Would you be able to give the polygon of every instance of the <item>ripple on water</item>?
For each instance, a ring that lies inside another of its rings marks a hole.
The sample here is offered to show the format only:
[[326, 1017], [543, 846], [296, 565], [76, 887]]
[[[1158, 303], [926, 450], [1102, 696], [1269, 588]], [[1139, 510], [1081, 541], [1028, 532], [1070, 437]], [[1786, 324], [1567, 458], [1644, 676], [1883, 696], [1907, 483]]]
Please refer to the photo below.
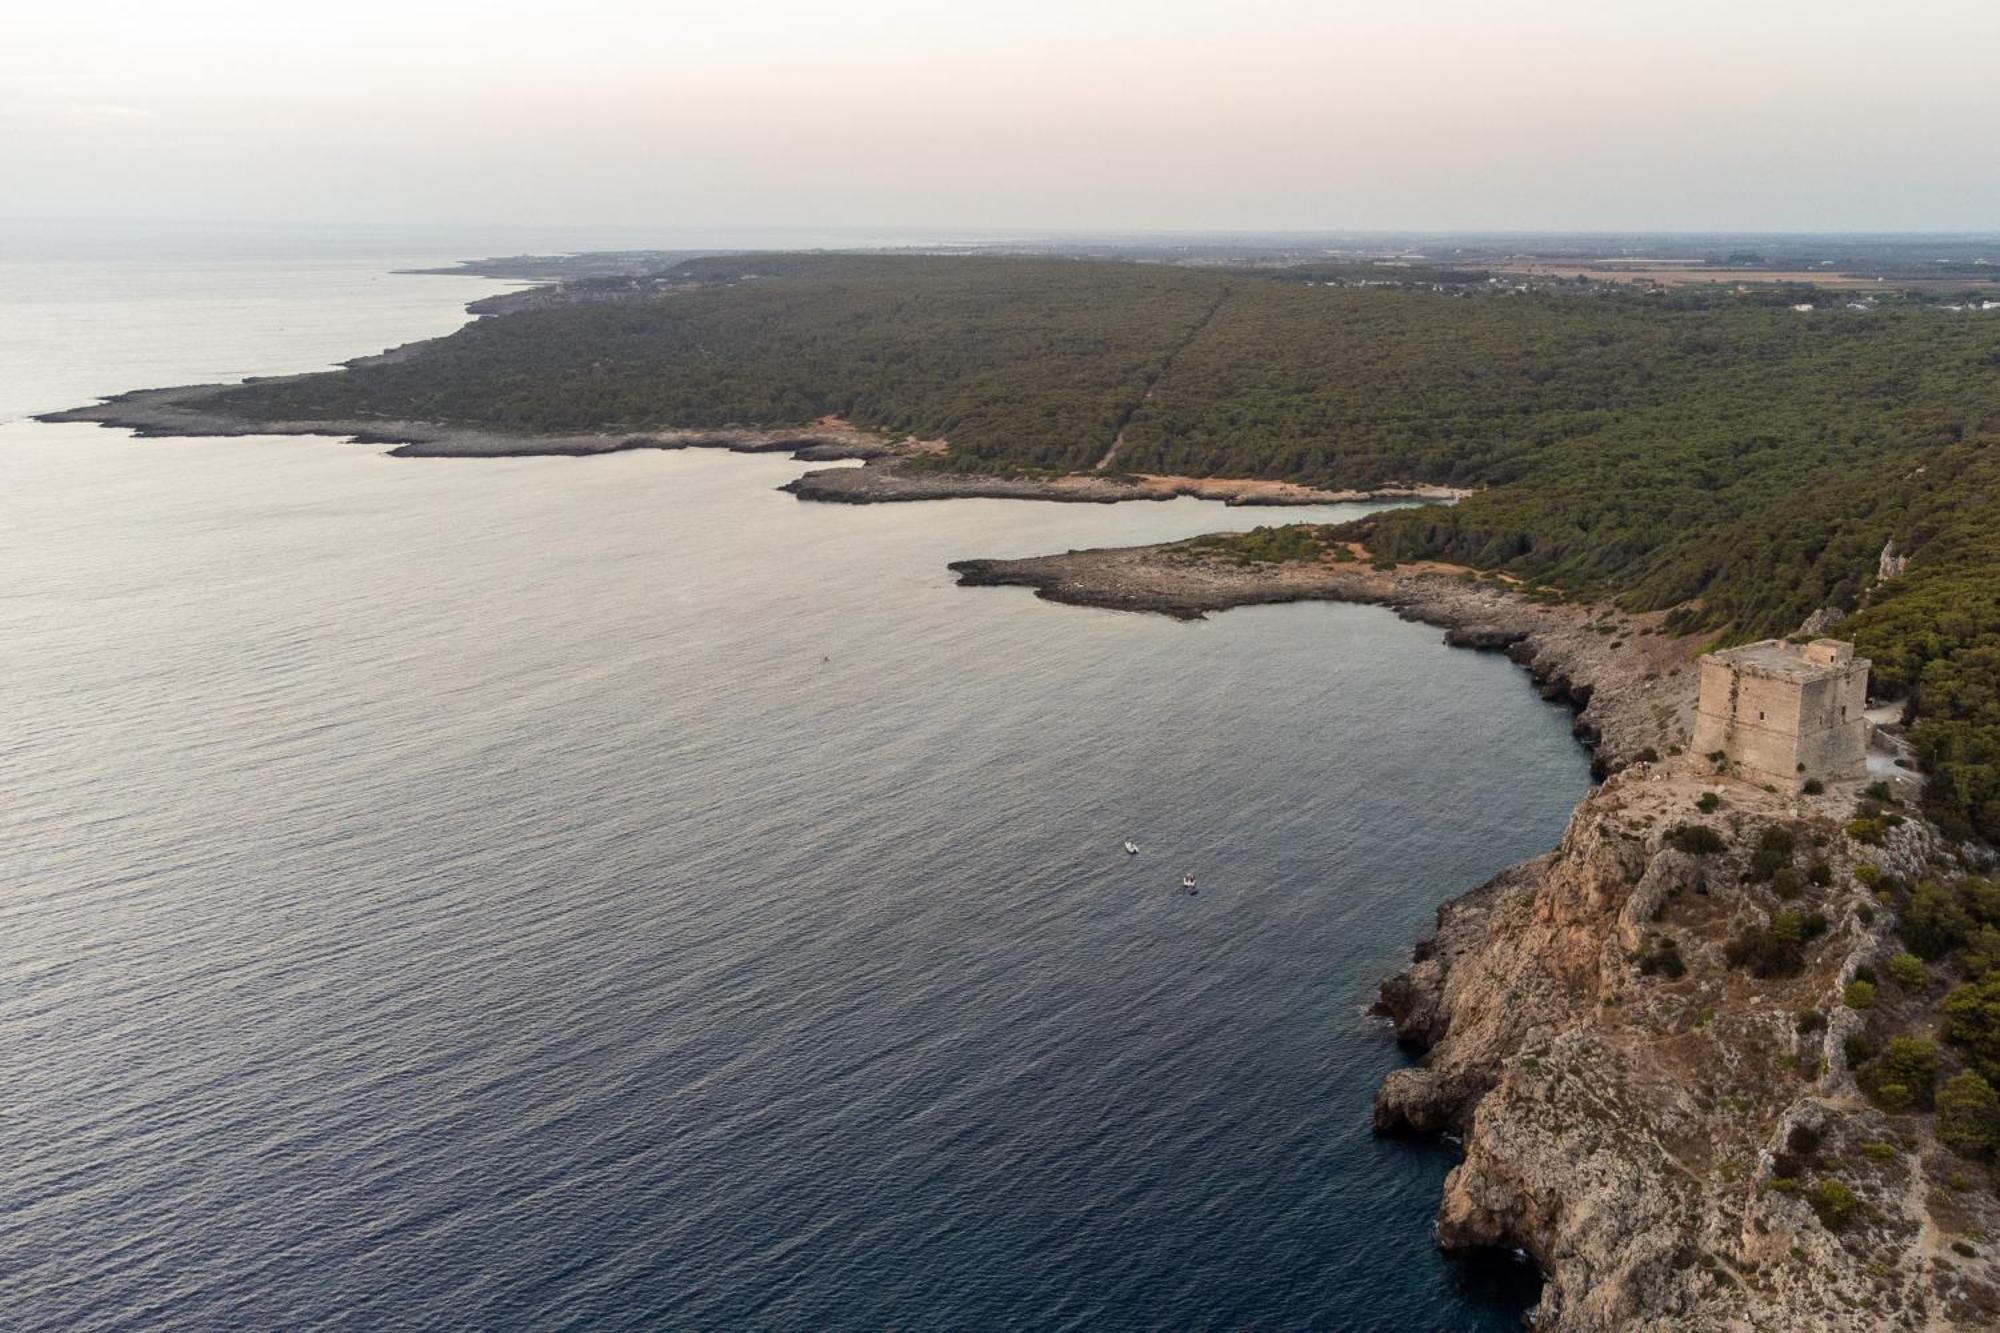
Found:
[[[770, 490], [795, 464], [694, 454], [468, 464], [400, 462], [330, 442], [131, 442], [111, 432], [15, 423], [0, 427], [0, 562], [15, 586], [0, 602], [0, 704], [18, 724], [1, 742], [0, 1043], [11, 1073], [0, 1137], [0, 1296], [20, 1329], [168, 1326], [1510, 1326], [1520, 1291], [1435, 1256], [1428, 1229], [1444, 1159], [1367, 1133], [1368, 1097], [1397, 1055], [1358, 1010], [1444, 897], [1549, 844], [1588, 778], [1561, 711], [1539, 701], [1505, 660], [1443, 649], [1436, 633], [1366, 607], [1251, 607], [1196, 624], [1052, 607], [1015, 590], [957, 590], [945, 560], [1152, 539], [1271, 519], [1189, 501], [1105, 508], [980, 502], [864, 508], [805, 506]], [[375, 338], [360, 266], [317, 279], [330, 357]], [[96, 317], [158, 332], [176, 311], [137, 297]]]

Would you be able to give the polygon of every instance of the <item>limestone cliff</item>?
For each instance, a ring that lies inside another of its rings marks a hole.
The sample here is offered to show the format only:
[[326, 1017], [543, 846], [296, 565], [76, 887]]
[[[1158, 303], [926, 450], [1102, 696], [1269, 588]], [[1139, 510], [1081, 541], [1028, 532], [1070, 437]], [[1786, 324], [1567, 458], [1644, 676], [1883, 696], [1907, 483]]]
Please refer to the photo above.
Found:
[[[1841, 1006], [1842, 988], [1881, 951], [1893, 918], [1855, 876], [1863, 854], [1841, 831], [1853, 794], [1795, 800], [1702, 774], [1680, 760], [1620, 771], [1578, 807], [1558, 848], [1440, 909], [1438, 928], [1407, 972], [1384, 985], [1381, 1008], [1426, 1059], [1388, 1078], [1376, 1099], [1376, 1127], [1387, 1132], [1455, 1130], [1466, 1154], [1447, 1182], [1437, 1224], [1443, 1247], [1521, 1246], [1548, 1278], [1536, 1323], [1542, 1330], [1990, 1328], [2000, 1325], [2000, 1272], [1990, 1240], [2000, 1238], [2000, 1205], [1977, 1167], [1941, 1149], [1918, 1116], [1890, 1116], [1860, 1096], [1844, 1055], [1860, 1016]], [[1744, 940], [1767, 940], [1779, 913], [1808, 924], [1794, 960], [1764, 978], [1743, 963]], [[1808, 876], [1759, 883], [1748, 850], [1772, 827]], [[1921, 866], [1942, 853], [1911, 823], [1894, 844], [1866, 855]], [[1693, 820], [1719, 835], [1719, 848], [1673, 832]], [[1853, 1192], [1855, 1205], [1843, 1213], [1828, 1179]], [[1698, 814], [1705, 791], [1722, 803]]]

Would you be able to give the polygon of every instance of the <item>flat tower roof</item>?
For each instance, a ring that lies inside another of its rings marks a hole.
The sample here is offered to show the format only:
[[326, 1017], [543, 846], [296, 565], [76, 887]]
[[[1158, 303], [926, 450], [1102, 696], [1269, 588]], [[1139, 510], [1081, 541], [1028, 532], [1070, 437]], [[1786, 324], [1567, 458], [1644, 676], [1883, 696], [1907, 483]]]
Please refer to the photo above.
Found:
[[1871, 664], [1867, 659], [1851, 658], [1831, 665], [1811, 660], [1806, 656], [1803, 645], [1793, 645], [1781, 640], [1771, 639], [1731, 649], [1722, 650], [1706, 655], [1751, 674], [1803, 682], [1844, 674], [1856, 668], [1867, 669]]

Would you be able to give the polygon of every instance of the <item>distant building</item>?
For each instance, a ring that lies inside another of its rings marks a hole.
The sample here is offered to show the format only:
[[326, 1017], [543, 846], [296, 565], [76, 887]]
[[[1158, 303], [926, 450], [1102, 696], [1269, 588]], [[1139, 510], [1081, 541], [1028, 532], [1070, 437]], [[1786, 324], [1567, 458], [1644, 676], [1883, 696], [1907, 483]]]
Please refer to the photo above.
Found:
[[1795, 793], [1809, 778], [1831, 783], [1865, 777], [1868, 725], [1865, 715], [1869, 660], [1854, 657], [1851, 644], [1831, 639], [1817, 639], [1801, 646], [1774, 639], [1705, 655], [1701, 660], [1697, 714], [1692, 745], [1696, 755], [1723, 754], [1737, 776]]

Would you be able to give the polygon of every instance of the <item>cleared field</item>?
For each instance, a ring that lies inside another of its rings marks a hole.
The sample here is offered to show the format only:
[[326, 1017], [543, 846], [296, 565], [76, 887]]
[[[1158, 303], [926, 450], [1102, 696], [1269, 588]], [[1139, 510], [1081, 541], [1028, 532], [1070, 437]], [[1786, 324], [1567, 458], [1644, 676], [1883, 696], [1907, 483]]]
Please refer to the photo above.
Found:
[[1823, 270], [1771, 270], [1732, 268], [1680, 263], [1633, 265], [1610, 263], [1568, 263], [1531, 261], [1486, 266], [1495, 272], [1524, 276], [1680, 286], [1689, 285], [1758, 286], [1804, 284], [1840, 289], [1953, 290], [2000, 288], [2000, 277], [1893, 278]]

